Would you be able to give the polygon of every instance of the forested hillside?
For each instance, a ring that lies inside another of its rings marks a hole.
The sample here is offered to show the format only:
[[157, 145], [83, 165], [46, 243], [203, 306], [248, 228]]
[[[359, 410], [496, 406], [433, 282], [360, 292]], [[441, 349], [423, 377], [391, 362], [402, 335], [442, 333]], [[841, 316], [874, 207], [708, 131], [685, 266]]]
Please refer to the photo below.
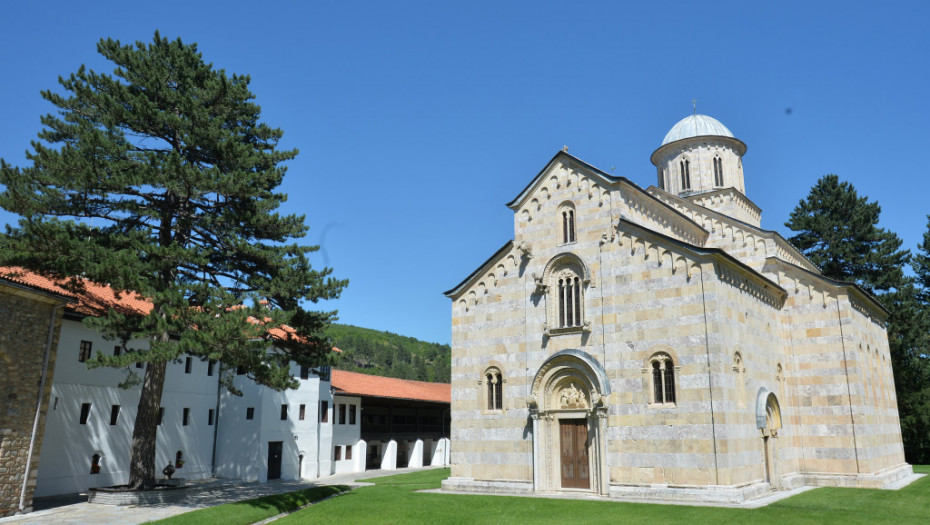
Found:
[[334, 345], [343, 351], [336, 365], [339, 369], [389, 377], [435, 382], [450, 382], [450, 356], [451, 350], [449, 345], [425, 342], [413, 338], [387, 332], [347, 325], [333, 324], [327, 331]]

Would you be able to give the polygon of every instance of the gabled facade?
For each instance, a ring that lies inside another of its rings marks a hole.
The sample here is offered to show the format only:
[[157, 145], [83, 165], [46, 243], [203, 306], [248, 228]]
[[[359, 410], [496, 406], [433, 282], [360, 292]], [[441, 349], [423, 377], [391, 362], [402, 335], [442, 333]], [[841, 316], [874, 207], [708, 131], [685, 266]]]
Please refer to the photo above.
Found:
[[760, 210], [746, 197], [742, 166], [746, 146], [713, 118], [694, 114], [676, 125], [653, 155], [659, 185], [643, 189], [626, 179], [609, 175], [564, 152], [557, 153], [508, 206], [514, 211], [514, 238], [448, 294], [452, 302], [452, 477], [443, 484], [446, 490], [524, 493], [579, 490], [612, 496], [736, 502], [776, 489], [802, 485], [889, 486], [913, 474], [904, 460], [883, 310], [869, 295], [853, 285], [828, 279], [778, 234], [760, 228]]

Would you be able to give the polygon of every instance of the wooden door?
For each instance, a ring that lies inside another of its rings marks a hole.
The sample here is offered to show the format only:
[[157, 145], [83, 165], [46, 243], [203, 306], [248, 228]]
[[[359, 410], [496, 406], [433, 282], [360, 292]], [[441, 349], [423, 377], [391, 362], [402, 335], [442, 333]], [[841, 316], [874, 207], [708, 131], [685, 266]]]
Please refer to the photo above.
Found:
[[587, 448], [587, 421], [583, 419], [565, 419], [559, 420], [560, 432], [561, 470], [561, 488], [573, 488], [590, 489], [588, 453]]
[[268, 442], [268, 469], [267, 478], [268, 480], [281, 479], [282, 452], [283, 446], [283, 442], [279, 441], [274, 442]]

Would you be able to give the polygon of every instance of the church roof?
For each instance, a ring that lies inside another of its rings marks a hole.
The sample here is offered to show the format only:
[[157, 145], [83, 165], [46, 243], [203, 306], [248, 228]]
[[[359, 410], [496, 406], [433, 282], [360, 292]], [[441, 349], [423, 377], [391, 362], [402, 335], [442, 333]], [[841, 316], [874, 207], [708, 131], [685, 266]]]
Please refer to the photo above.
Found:
[[666, 135], [662, 142], [662, 146], [676, 141], [699, 136], [722, 136], [731, 138], [735, 138], [728, 128], [717, 120], [709, 116], [700, 114], [694, 114], [686, 117], [674, 125]]
[[390, 398], [445, 403], [451, 403], [451, 383], [437, 383], [391, 378], [333, 369], [331, 373], [331, 383], [337, 394], [369, 397]]

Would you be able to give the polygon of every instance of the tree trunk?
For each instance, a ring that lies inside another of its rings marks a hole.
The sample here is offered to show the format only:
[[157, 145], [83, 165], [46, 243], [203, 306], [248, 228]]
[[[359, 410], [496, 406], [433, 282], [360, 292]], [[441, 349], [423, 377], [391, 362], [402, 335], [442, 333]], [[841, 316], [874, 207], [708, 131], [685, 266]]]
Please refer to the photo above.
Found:
[[[161, 399], [166, 373], [166, 361], [161, 361], [147, 363], [133, 433], [131, 450], [129, 488], [134, 490], [154, 488], [156, 472], [156, 440]], [[163, 339], [168, 339], [166, 334]]]

